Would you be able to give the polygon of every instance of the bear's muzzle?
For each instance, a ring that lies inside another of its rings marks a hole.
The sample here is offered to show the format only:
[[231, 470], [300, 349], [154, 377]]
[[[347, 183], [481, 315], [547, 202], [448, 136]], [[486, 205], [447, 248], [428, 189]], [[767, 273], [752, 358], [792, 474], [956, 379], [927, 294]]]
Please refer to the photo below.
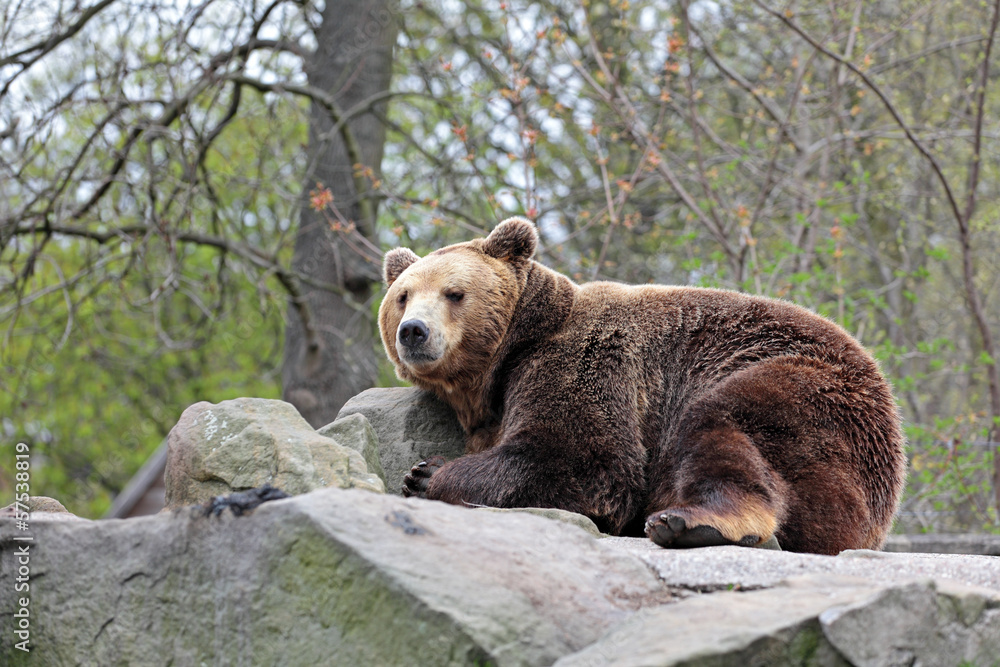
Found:
[[427, 322], [421, 319], [410, 319], [401, 323], [397, 330], [397, 349], [401, 359], [404, 363], [412, 368], [426, 368], [440, 359], [444, 351], [440, 335], [433, 335], [430, 326]]

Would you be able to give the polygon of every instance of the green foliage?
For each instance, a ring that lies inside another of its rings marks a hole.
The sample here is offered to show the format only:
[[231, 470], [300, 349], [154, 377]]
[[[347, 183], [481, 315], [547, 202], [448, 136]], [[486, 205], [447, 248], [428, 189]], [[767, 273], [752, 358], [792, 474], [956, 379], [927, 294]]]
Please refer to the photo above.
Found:
[[[35, 98], [16, 113], [36, 115], [37, 130], [2, 146], [5, 164], [19, 164], [18, 178], [4, 181], [3, 231], [0, 235], [0, 414], [4, 436], [0, 452], [0, 496], [11, 498], [13, 479], [6, 464], [17, 441], [31, 445], [31, 494], [54, 496], [80, 516], [99, 517], [191, 403], [247, 396], [279, 397], [285, 294], [268, 267], [268, 256], [288, 262], [290, 222], [298, 202], [307, 125], [303, 100], [243, 92], [237, 114], [226, 120], [231, 90], [206, 88], [191, 96], [183, 119], [139, 138], [123, 168], [110, 182], [106, 195], [76, 221], [54, 211], [74, 211], [96, 190], [127, 146], [132, 123], [155, 124], [170, 96], [189, 92], [195, 64], [178, 53], [176, 22], [167, 28], [172, 13], [149, 14], [126, 3], [120, 13], [104, 12], [80, 36], [83, 44], [101, 41], [71, 68], [55, 65], [41, 76], [22, 79]], [[36, 225], [42, 216], [95, 236], [8, 235], [12, 225]], [[76, 92], [45, 113], [45, 105], [74, 84]], [[18, 86], [0, 108], [9, 112]], [[128, 72], [117, 69], [124, 60], [134, 65]], [[114, 81], [131, 99], [115, 93]], [[81, 71], [92, 76], [81, 84]]]
[[997, 510], [988, 502], [991, 495], [991, 474], [997, 449], [988, 442], [988, 428], [980, 415], [963, 415], [958, 417], [936, 418], [932, 427], [911, 424], [907, 429], [911, 459], [910, 475], [905, 502], [908, 507], [917, 508], [921, 511], [905, 510], [898, 521], [907, 532], [955, 531], [978, 530], [997, 533]]
[[[177, 291], [158, 300], [152, 312], [140, 300], [121, 296], [143, 290], [130, 275], [117, 283], [100, 283], [81, 305], [67, 312], [65, 303], [78, 301], [73, 291], [55, 291], [21, 311], [0, 356], [5, 382], [0, 398], [4, 435], [2, 457], [12, 462], [14, 443], [27, 442], [31, 449], [31, 494], [54, 496], [80, 516], [98, 517], [106, 511], [114, 495], [159, 445], [186, 406], [205, 399], [213, 402], [248, 395], [278, 398], [282, 326], [278, 303], [271, 300], [260, 301], [251, 285], [239, 286], [209, 318], [189, 295]], [[32, 278], [28, 289], [36, 293], [61, 282], [54, 266], [66, 270], [79, 260], [77, 247], [52, 250]], [[199, 252], [189, 263], [189, 271], [213, 271], [219, 254]], [[6, 466], [0, 480], [0, 492], [14, 491]]]

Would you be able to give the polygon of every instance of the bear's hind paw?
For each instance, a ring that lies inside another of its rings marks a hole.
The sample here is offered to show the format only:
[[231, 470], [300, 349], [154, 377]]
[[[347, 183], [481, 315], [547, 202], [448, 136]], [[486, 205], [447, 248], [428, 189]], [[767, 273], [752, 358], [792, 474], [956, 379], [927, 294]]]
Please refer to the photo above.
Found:
[[667, 548], [692, 548], [712, 546], [734, 545], [751, 547], [757, 545], [762, 539], [757, 535], [747, 535], [736, 541], [726, 538], [717, 528], [706, 524], [689, 527], [686, 519], [678, 513], [668, 510], [662, 513], [651, 515], [647, 520], [645, 526], [645, 533], [655, 544]]
[[418, 463], [412, 467], [410, 472], [404, 477], [402, 489], [402, 494], [406, 497], [413, 497], [426, 498], [427, 489], [432, 475], [447, 462], [442, 456], [434, 456]]

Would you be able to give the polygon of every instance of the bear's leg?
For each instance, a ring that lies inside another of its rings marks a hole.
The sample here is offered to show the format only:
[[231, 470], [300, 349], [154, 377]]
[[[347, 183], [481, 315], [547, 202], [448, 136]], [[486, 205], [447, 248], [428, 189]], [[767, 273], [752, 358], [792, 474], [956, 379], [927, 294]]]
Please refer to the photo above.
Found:
[[654, 491], [649, 508], [662, 508], [647, 517], [645, 532], [653, 542], [663, 547], [684, 548], [735, 544], [752, 547], [774, 535], [784, 511], [785, 484], [765, 460], [747, 435], [733, 427], [722, 426], [693, 434], [682, 441], [683, 453], [676, 463], [669, 478]]
[[514, 439], [482, 452], [466, 455], [446, 463], [439, 456], [415, 466], [404, 480], [404, 495], [423, 497], [459, 505], [501, 507], [545, 507], [562, 509], [586, 515], [592, 519], [604, 533], [619, 534], [628, 522], [642, 510], [644, 480], [641, 459], [626, 452], [608, 448], [606, 455], [597, 462], [583, 459], [569, 448], [545, 447], [526, 439]]
[[889, 392], [872, 367], [868, 376], [849, 364], [836, 366], [805, 357], [787, 356], [758, 362], [728, 377], [686, 408], [676, 429], [663, 444], [650, 468], [651, 485], [646, 534], [662, 546], [690, 546], [717, 543], [746, 544], [775, 532], [782, 547], [794, 551], [835, 554], [845, 549], [878, 548], [888, 530], [904, 473], [905, 461], [896, 425], [898, 418]]
[[432, 461], [428, 467], [434, 468], [425, 484], [425, 497], [459, 505], [505, 507], [555, 507], [580, 512], [584, 508], [578, 490], [560, 482], [564, 476], [558, 468], [544, 465], [523, 454], [520, 447], [500, 445], [484, 452], [466, 455], [447, 463]]

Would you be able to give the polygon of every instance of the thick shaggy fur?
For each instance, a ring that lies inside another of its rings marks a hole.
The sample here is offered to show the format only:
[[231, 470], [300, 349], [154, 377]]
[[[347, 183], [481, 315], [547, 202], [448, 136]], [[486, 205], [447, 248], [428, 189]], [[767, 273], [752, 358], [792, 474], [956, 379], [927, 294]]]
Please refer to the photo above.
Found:
[[[384, 265], [388, 292], [379, 314], [383, 343], [400, 377], [437, 394], [455, 409], [469, 436], [467, 456], [416, 467], [407, 480], [408, 493], [458, 504], [557, 507], [585, 514], [611, 534], [647, 534], [660, 545], [754, 544], [775, 535], [786, 550], [833, 554], [847, 548], [881, 548], [897, 506], [905, 476], [903, 438], [893, 397], [874, 360], [847, 332], [824, 318], [789, 303], [727, 291], [686, 287], [630, 286], [601, 282], [580, 285], [532, 260], [538, 235], [530, 222], [514, 218], [501, 223], [489, 237], [444, 248], [421, 259], [405, 248], [389, 252]], [[415, 341], [399, 331], [416, 321], [425, 327], [426, 340]]]

